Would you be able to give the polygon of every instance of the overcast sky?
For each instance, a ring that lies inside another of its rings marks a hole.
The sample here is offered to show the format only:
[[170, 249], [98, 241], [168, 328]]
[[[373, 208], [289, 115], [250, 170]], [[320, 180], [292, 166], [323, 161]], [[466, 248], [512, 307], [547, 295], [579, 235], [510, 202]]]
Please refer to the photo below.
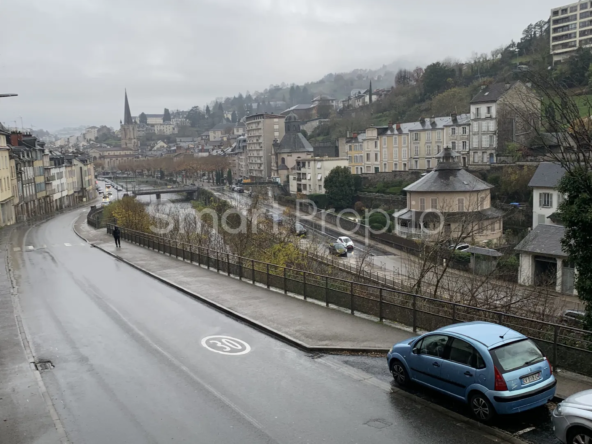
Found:
[[67, 126], [106, 124], [117, 128], [123, 115], [123, 93], [127, 87], [132, 113], [161, 113], [164, 108], [185, 109], [240, 92], [262, 90], [271, 84], [316, 81], [328, 73], [379, 67], [398, 60], [407, 60], [410, 68], [450, 57], [466, 60], [474, 52], [487, 52], [520, 37], [527, 24], [549, 17], [550, 9], [564, 3], [548, 0], [226, 0], [2, 0], [0, 11], [2, 16], [0, 46], [0, 93], [18, 93], [19, 97], [0, 100], [0, 121], [12, 127], [22, 117], [24, 126], [54, 130]]

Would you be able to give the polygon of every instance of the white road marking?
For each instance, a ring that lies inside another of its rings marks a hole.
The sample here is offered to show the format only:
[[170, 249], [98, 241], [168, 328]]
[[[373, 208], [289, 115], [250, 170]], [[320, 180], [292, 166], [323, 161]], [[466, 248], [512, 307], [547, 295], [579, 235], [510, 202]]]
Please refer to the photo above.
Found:
[[64, 245], [68, 247], [73, 246], [69, 243], [64, 243]]
[[514, 436], [520, 436], [533, 430], [535, 430], [535, 427], [529, 427], [527, 428], [522, 430], [518, 432], [514, 433]]
[[250, 352], [251, 348], [247, 343], [241, 340], [227, 336], [210, 336], [202, 339], [201, 343], [204, 347], [213, 352], [228, 355], [242, 355]]
[[14, 247], [13, 250], [14, 251], [16, 252], [21, 251], [21, 248], [19, 247]]

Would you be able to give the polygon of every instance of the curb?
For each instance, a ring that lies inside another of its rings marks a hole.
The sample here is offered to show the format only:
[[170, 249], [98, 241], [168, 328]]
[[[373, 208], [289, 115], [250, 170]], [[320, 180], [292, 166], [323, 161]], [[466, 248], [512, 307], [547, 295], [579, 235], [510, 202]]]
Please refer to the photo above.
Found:
[[[163, 283], [182, 292], [186, 295], [213, 308], [218, 311], [236, 320], [252, 327], [296, 348], [308, 353], [345, 353], [349, 352], [354, 353], [388, 353], [389, 349], [371, 348], [357, 348], [311, 346], [278, 331], [268, 326], [236, 312], [192, 291], [165, 278], [159, 276], [115, 254], [110, 252], [96, 244], [90, 244], [94, 247], [137, 270], [142, 272]], [[82, 239], [88, 243], [91, 243], [79, 233], [78, 233], [74, 225], [74, 232]]]

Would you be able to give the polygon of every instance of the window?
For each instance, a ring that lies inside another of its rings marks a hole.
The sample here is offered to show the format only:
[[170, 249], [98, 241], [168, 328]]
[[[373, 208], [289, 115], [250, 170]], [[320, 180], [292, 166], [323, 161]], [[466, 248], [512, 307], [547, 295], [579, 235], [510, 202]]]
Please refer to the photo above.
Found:
[[441, 150], [441, 146], [439, 145], [437, 145], [437, 152], [435, 153], [440, 154]]
[[[317, 169], [321, 169], [322, 167], [322, 162], [317, 162]], [[286, 162], [282, 161], [282, 165], [283, 164]]]
[[414, 161], [415, 167], [415, 169], [419, 169], [419, 165], [418, 160], [416, 160]]
[[491, 115], [492, 113], [492, 108], [491, 106], [487, 106], [486, 109], [486, 113], [487, 115]]
[[403, 146], [406, 146], [408, 143], [407, 136], [403, 136], [402, 138]]
[[374, 157], [374, 161], [377, 162], [379, 161], [379, 153], [373, 153], [375, 154]]
[[387, 139], [386, 137], [382, 137], [382, 145], [383, 147], [387, 147]]
[[450, 347], [450, 353], [449, 360], [454, 362], [474, 368], [479, 369], [485, 368], [485, 363], [478, 351], [468, 343], [462, 340], [454, 338]]
[[436, 198], [431, 198], [431, 209], [437, 210], [438, 206], [438, 199]]
[[348, 147], [348, 151], [350, 151], [351, 153], [353, 146], [350, 144]]
[[433, 356], [443, 358], [447, 342], [448, 342], [448, 336], [440, 335], [431, 335], [425, 337], [414, 346], [414, 350], [417, 350], [417, 354], [424, 355]]
[[490, 231], [491, 233], [495, 232], [495, 222], [494, 222], [490, 224]]
[[462, 151], [467, 151], [467, 141], [462, 141]]
[[317, 180], [320, 181], [322, 180], [322, 174], [318, 174], [317, 176]]
[[414, 149], [414, 156], [417, 157], [419, 156], [419, 146], [415, 146]]
[[383, 160], [387, 160], [387, 155], [388, 157], [387, 150], [385, 149], [383, 149], [383, 153], [382, 154]]
[[426, 168], [429, 169], [431, 168], [431, 161], [432, 160], [428, 159], [426, 161]]
[[274, 125], [274, 129], [277, 130], [279, 129], [279, 125]]
[[432, 150], [431, 145], [426, 145], [426, 156], [431, 156], [432, 154]]
[[479, 131], [479, 122], [473, 122], [473, 130], [472, 128], [473, 133], [478, 133]]
[[407, 171], [407, 163], [403, 163], [403, 171]]
[[539, 203], [541, 208], [552, 208], [553, 206], [553, 195], [550, 193], [540, 193], [539, 198]]
[[490, 135], [489, 138], [489, 144], [491, 147], [495, 147], [495, 137], [494, 135]]
[[393, 136], [393, 142], [394, 146], [397, 146], [398, 144], [398, 136]]
[[451, 147], [453, 151], [456, 151], [456, 142], [452, 141], [454, 142], [451, 142]]
[[432, 134], [431, 132], [427, 132], [426, 135], [426, 140], [427, 142], [431, 142], [432, 138]]
[[387, 163], [383, 163], [383, 172], [386, 172], [387, 170]]
[[374, 141], [374, 146], [376, 150], [378, 147], [378, 141]]
[[321, 192], [322, 190], [322, 185], [318, 185], [318, 191]]
[[[588, 9], [588, 2], [584, 2], [586, 3], [581, 3], [580, 6], [580, 10], [583, 10]], [[554, 11], [554, 13], [556, 12], [558, 11]]]
[[475, 108], [475, 116], [473, 117], [478, 118], [480, 118], [481, 117], [480, 112], [480, 108], [476, 107], [478, 108]]
[[396, 171], [398, 170], [398, 163], [394, 163], [393, 170]]
[[402, 159], [405, 160], [408, 158], [408, 153], [407, 148], [403, 148], [402, 151]]
[[458, 210], [459, 212], [463, 212], [465, 211], [464, 202], [464, 198], [459, 198], [458, 201]]
[[462, 129], [462, 134], [465, 135], [467, 134], [468, 130], [469, 129], [465, 126], [463, 126]]
[[367, 173], [371, 173], [371, 168], [370, 166], [366, 166], [366, 171]]
[[489, 136], [485, 135], [483, 136], [482, 137], [482, 147], [484, 148], [488, 148], [490, 146], [489, 141], [490, 141]]
[[398, 150], [396, 147], [393, 152], [393, 158], [394, 160], [398, 160]]
[[420, 134], [418, 133], [414, 133], [413, 136], [413, 141], [417, 141], [416, 142], [420, 141]]
[[453, 136], [457, 135], [456, 134], [456, 129], [457, 128], [453, 127], [450, 130], [450, 134]]
[[442, 131], [437, 131], [436, 135], [436, 139], [437, 141], [441, 141], [442, 139]]
[[473, 137], [472, 146], [474, 148], [478, 148], [479, 146], [479, 137], [478, 135], [474, 135]]
[[370, 153], [366, 153], [366, 162], [370, 162], [371, 161], [370, 158]]
[[421, 211], [425, 211], [426, 209], [426, 205], [425, 207], [426, 201], [425, 203], [425, 198], [421, 198], [419, 199], [420, 203], [419, 210]]
[[510, 372], [542, 361], [545, 359], [538, 347], [529, 339], [526, 339], [521, 341], [515, 342], [493, 349], [491, 353], [495, 366], [503, 373]]
[[482, 161], [483, 163], [487, 163], [488, 161], [488, 157], [486, 152], [483, 152], [482, 155]]

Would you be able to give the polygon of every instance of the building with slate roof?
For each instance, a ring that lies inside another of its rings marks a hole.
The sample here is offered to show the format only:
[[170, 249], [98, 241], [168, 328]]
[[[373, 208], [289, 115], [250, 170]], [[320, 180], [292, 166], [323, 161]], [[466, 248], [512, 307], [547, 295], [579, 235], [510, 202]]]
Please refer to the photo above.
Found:
[[296, 114], [289, 114], [285, 119], [284, 123], [285, 133], [281, 140], [282, 141], [274, 140], [273, 146], [272, 167], [272, 177], [280, 177], [283, 184], [287, 179], [287, 173], [284, 178], [280, 176], [278, 172], [278, 167], [282, 165], [286, 165], [287, 169], [282, 168], [283, 171], [292, 171], [296, 165], [298, 160], [314, 157], [314, 149], [301, 132], [300, 122]]
[[503, 234], [503, 212], [491, 206], [491, 190], [493, 186], [472, 175], [464, 170], [458, 161], [459, 155], [447, 147], [437, 156], [439, 161], [434, 170], [404, 189], [407, 195], [407, 208], [394, 214], [397, 234], [404, 237], [432, 240], [447, 238], [455, 242], [468, 242], [474, 244], [483, 244], [489, 241], [499, 242]]
[[516, 143], [523, 146], [529, 146], [531, 141], [538, 134], [532, 124], [539, 125], [541, 112], [541, 100], [529, 86], [520, 81], [504, 83], [498, 83], [485, 86], [471, 99], [471, 151], [472, 155], [471, 164], [476, 165], [486, 165], [496, 163], [497, 156], [505, 151], [509, 143]]
[[561, 194], [556, 190], [566, 171], [557, 163], [544, 162], [539, 165], [534, 175], [528, 185], [528, 187], [533, 189], [533, 219], [532, 228], [536, 228], [539, 224], [554, 225], [558, 225], [559, 220], [557, 216], [558, 208], [562, 198]]
[[549, 287], [558, 292], [569, 294], [577, 294], [574, 287], [576, 271], [569, 262], [567, 254], [563, 250], [561, 243], [565, 233], [565, 228], [561, 226], [547, 225], [540, 224], [530, 232], [514, 250], [520, 254], [519, 283], [523, 285]]

